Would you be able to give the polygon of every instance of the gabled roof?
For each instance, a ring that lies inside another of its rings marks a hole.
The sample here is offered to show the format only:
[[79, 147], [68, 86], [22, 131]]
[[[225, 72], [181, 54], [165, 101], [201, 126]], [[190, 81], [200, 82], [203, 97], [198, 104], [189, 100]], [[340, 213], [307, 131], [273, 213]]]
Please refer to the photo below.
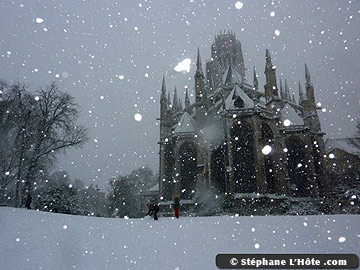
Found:
[[[236, 85], [227, 97], [225, 101], [225, 108], [226, 110], [241, 109], [254, 108], [254, 103], [252, 99], [238, 86]], [[240, 98], [243, 102], [243, 106], [241, 107], [237, 107], [235, 106], [235, 102], [237, 98]]]
[[157, 184], [148, 190], [143, 191], [142, 194], [144, 196], [153, 196], [158, 194], [159, 192], [159, 184]]
[[159, 184], [154, 185], [151, 189], [150, 187], [149, 191], [159, 191]]
[[328, 139], [325, 141], [325, 145], [326, 151], [327, 153], [334, 150], [335, 149], [339, 149], [346, 152], [359, 156], [360, 156], [360, 148], [356, 147], [357, 146], [353, 144], [352, 141], [356, 139], [352, 138], [342, 138], [340, 139]]
[[281, 113], [281, 120], [283, 124], [285, 120], [290, 120], [290, 125], [304, 125], [304, 123], [303, 118], [299, 116], [299, 115], [295, 110], [290, 104], [286, 103], [284, 107], [282, 108]]
[[174, 133], [192, 133], [196, 132], [196, 123], [194, 119], [192, 118], [188, 112], [184, 112], [184, 113], [181, 117], [174, 131]]
[[238, 83], [242, 83], [242, 77], [237, 71], [237, 70], [230, 65], [229, 65], [225, 71], [222, 77], [222, 84], [225, 85], [232, 85]]

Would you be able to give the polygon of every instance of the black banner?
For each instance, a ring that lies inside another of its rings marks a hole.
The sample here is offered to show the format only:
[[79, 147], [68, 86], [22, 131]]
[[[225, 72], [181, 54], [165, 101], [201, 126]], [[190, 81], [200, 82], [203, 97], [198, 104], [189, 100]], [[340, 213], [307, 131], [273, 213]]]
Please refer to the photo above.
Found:
[[340, 269], [357, 268], [359, 264], [359, 259], [357, 255], [353, 254], [218, 254], [216, 257], [216, 264], [218, 268], [225, 269], [252, 269], [256, 268], [261, 269], [314, 269], [320, 269], [324, 268], [329, 269]]

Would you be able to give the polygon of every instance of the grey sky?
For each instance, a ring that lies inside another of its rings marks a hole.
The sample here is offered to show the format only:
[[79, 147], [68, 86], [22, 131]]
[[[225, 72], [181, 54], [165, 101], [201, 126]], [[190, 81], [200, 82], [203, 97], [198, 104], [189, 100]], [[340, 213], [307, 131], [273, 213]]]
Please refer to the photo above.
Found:
[[[90, 140], [82, 150], [72, 151], [60, 159], [59, 168], [67, 170], [72, 178], [80, 178], [89, 184], [93, 181], [102, 188], [110, 177], [133, 170], [142, 165], [148, 165], [156, 171], [158, 164], [158, 141], [159, 133], [156, 118], [159, 114], [159, 93], [162, 75], [166, 76], [167, 89], [173, 91], [175, 84], [182, 98], [185, 84], [193, 91], [194, 60], [199, 46], [203, 62], [210, 56], [210, 46], [214, 39], [214, 35], [225, 29], [233, 30], [242, 44], [248, 80], [252, 82], [252, 67], [257, 67], [260, 88], [264, 83], [265, 48], [269, 48], [272, 54], [273, 62], [277, 67], [277, 79], [287, 79], [292, 91], [297, 95], [299, 79], [304, 84], [304, 62], [306, 61], [310, 70], [317, 100], [327, 111], [319, 113], [322, 126], [328, 137], [339, 137], [352, 136], [358, 115], [360, 92], [359, 86], [360, 56], [360, 1], [244, 1], [241, 9], [235, 9], [235, 1], [122, 1], [98, 0], [25, 1], [1, 1], [0, 6], [0, 77], [9, 81], [25, 82], [34, 90], [52, 81], [57, 82], [61, 90], [71, 93], [81, 106], [81, 122], [89, 128]], [[177, 73], [173, 69], [177, 63], [186, 58], [192, 59], [191, 73]], [[141, 122], [134, 121], [134, 115], [138, 111], [143, 117]], [[36, 23], [37, 18], [43, 19], [43, 23]], [[281, 35], [275, 36], [275, 30], [279, 30]]]

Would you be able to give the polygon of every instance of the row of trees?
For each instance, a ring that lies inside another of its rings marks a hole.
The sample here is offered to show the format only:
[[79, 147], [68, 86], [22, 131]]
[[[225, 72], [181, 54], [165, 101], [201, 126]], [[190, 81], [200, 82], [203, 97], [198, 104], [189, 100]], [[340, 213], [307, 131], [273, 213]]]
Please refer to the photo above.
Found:
[[142, 192], [147, 190], [158, 182], [151, 169], [146, 167], [142, 167], [126, 175], [117, 177], [109, 180], [108, 185], [108, 191], [107, 195], [94, 185], [86, 186], [80, 179], [72, 180], [66, 171], [57, 171], [49, 175], [42, 175], [37, 178], [36, 184], [33, 190], [33, 206], [37, 210], [76, 215], [115, 216], [127, 216], [136, 217], [141, 214], [140, 207]]
[[47, 211], [59, 213], [78, 215], [86, 215], [105, 216], [107, 212], [107, 202], [105, 199], [105, 195], [98, 187], [93, 185], [87, 186], [79, 179], [71, 180], [66, 171], [57, 171], [48, 176], [38, 179], [37, 185], [34, 189], [34, 198], [33, 202], [34, 208], [43, 211]]
[[0, 80], [0, 147], [1, 151], [0, 158], [0, 193], [2, 201], [6, 201], [17, 207], [31, 208], [34, 190], [38, 179], [43, 178], [47, 171], [54, 163], [58, 154], [63, 153], [66, 149], [81, 147], [87, 139], [85, 126], [75, 124], [79, 114], [78, 107], [71, 95], [60, 91], [55, 82], [35, 92], [30, 92], [24, 84], [9, 84]]
[[155, 176], [150, 168], [146, 167], [143, 167], [138, 169], [127, 175], [120, 175], [117, 177], [109, 180], [108, 201], [108, 214], [111, 216], [114, 212], [118, 216], [122, 217], [127, 216], [135, 217], [141, 214], [140, 211], [141, 195], [143, 191], [147, 191], [157, 183], [157, 176]]
[[0, 79], [0, 202], [11, 206], [31, 208], [47, 211], [85, 215], [91, 214], [103, 216], [111, 215], [116, 209], [119, 216], [130, 215], [137, 215], [140, 195], [143, 190], [147, 190], [156, 183], [156, 178], [148, 167], [140, 168], [127, 175], [122, 175], [109, 180], [108, 197], [96, 187], [91, 184], [88, 188], [79, 180], [72, 181], [65, 172], [50, 173], [58, 155], [70, 148], [80, 148], [87, 140], [87, 131], [84, 126], [76, 124], [79, 114], [78, 106], [72, 96], [59, 90], [55, 82], [34, 92], [30, 91], [26, 85], [18, 83], [10, 84]]

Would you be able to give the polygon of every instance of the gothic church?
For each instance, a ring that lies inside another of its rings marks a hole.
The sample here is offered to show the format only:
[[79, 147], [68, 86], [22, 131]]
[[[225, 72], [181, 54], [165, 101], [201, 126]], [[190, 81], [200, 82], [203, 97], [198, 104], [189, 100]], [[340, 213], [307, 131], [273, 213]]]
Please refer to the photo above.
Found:
[[255, 67], [252, 84], [247, 81], [241, 43], [232, 32], [220, 33], [211, 46], [211, 59], [206, 62], [204, 72], [199, 50], [197, 57], [194, 91], [195, 101], [191, 103], [187, 89], [184, 106], [178, 96], [175, 88], [172, 104], [163, 78], [161, 91], [160, 112], [159, 192], [163, 201], [172, 200], [176, 194], [184, 200], [195, 200], [199, 190], [211, 190], [216, 193], [229, 194], [245, 193], [280, 194], [296, 197], [321, 197], [327, 194], [326, 178], [324, 176], [324, 142], [317, 110], [313, 86], [308, 68], [305, 63], [305, 82], [304, 91], [299, 80], [298, 100], [291, 94], [286, 81], [278, 83], [276, 75], [276, 68], [273, 64], [269, 50], [266, 50], [265, 71], [266, 81], [263, 92], [259, 87]]

